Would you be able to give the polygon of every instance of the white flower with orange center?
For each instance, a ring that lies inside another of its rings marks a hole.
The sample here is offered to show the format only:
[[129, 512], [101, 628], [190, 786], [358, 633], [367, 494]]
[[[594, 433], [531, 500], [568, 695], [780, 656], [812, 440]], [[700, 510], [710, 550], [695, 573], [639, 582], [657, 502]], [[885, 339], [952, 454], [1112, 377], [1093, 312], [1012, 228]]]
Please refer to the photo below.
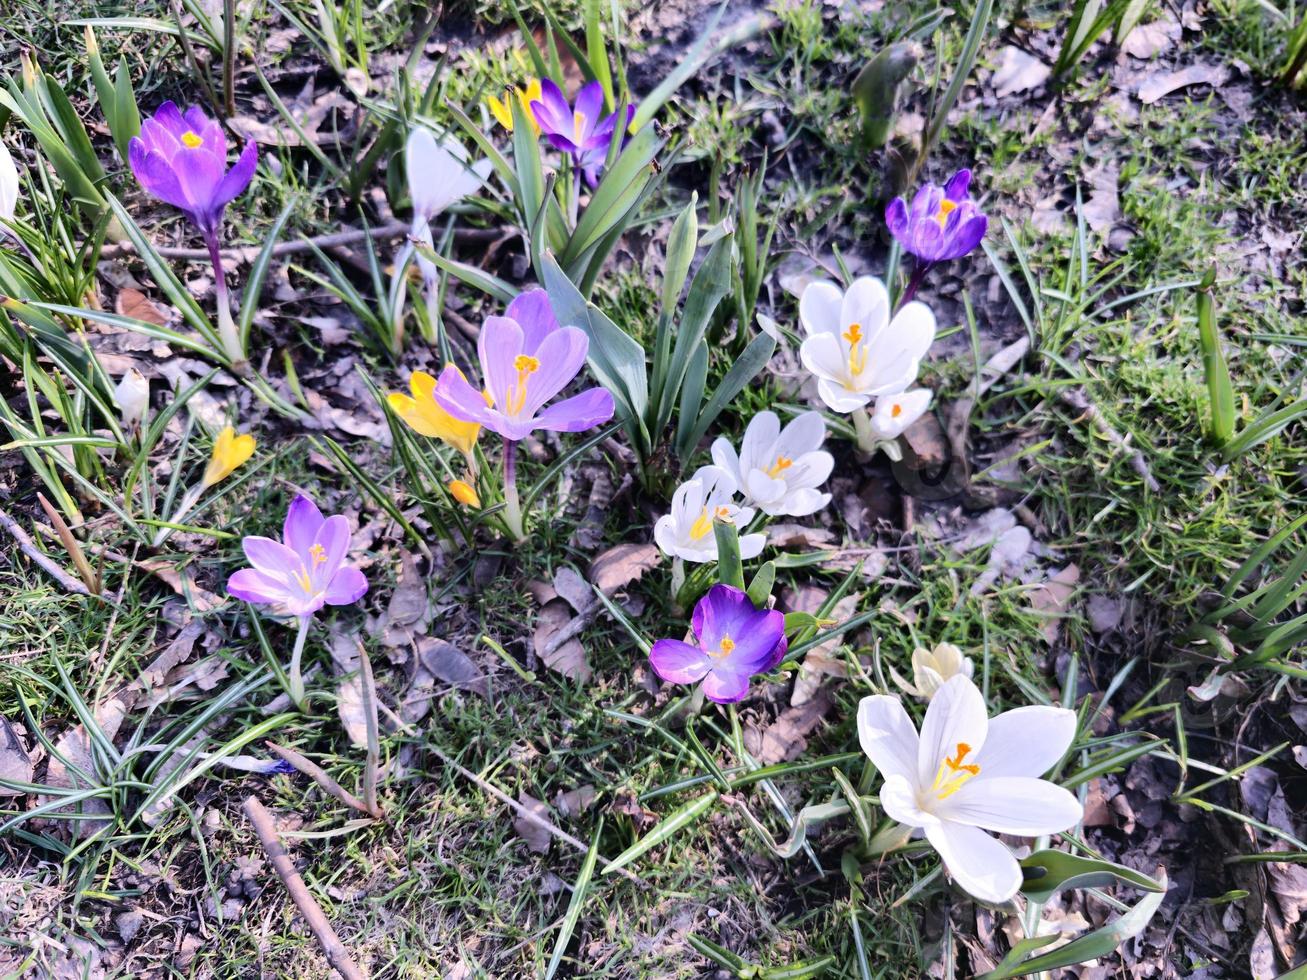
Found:
[[940, 855], [948, 872], [960, 887], [983, 902], [1000, 903], [1011, 899], [1022, 885], [1022, 872], [1012, 851], [986, 831], [1032, 838], [1067, 830], [1082, 820], [1083, 806], [1071, 792], [1039, 777], [1061, 760], [1075, 737], [1077, 722], [1074, 711], [1046, 706], [1021, 707], [989, 719], [982, 694], [968, 676], [957, 674], [940, 687], [928, 705], [919, 734], [898, 697], [881, 695], [864, 698], [858, 708], [858, 729], [861, 746], [885, 779], [878, 798], [888, 817], [921, 832]]
[[870, 416], [870, 431], [877, 441], [890, 442], [896, 439], [908, 428], [929, 410], [933, 396], [931, 389], [916, 388], [898, 394], [881, 396], [876, 401], [875, 409]]
[[825, 437], [825, 424], [820, 412], [806, 412], [796, 417], [782, 429], [777, 415], [769, 410], [754, 415], [747, 426], [738, 455], [728, 439], [721, 437], [714, 441], [711, 450], [714, 463], [729, 473], [736, 482], [747, 504], [754, 505], [770, 516], [806, 516], [821, 510], [832, 498], [818, 489], [829, 477], [834, 465], [833, 456], [820, 448]]
[[[693, 562], [717, 561], [718, 553], [714, 525], [716, 521], [730, 522], [741, 529], [754, 517], [754, 508], [738, 506], [734, 501], [738, 486], [730, 473], [717, 466], [703, 466], [673, 494], [670, 512], [656, 522], [654, 530], [655, 542], [665, 554]], [[749, 560], [760, 554], [766, 542], [765, 533], [740, 534], [739, 545], [741, 559]]]
[[973, 662], [957, 646], [947, 643], [939, 643], [931, 650], [919, 647], [914, 650], [911, 659], [914, 680], [910, 683], [891, 667], [891, 676], [897, 685], [907, 693], [927, 701], [952, 677], [960, 675], [972, 678], [974, 670]]
[[889, 296], [882, 282], [872, 277], [860, 277], [844, 292], [831, 282], [819, 281], [809, 284], [800, 298], [800, 319], [807, 335], [800, 348], [800, 358], [805, 368], [817, 376], [819, 397], [834, 411], [846, 414], [865, 407], [874, 397], [904, 392], [917, 376], [920, 361], [934, 339], [936, 327], [934, 314], [921, 302], [908, 303], [891, 317]]

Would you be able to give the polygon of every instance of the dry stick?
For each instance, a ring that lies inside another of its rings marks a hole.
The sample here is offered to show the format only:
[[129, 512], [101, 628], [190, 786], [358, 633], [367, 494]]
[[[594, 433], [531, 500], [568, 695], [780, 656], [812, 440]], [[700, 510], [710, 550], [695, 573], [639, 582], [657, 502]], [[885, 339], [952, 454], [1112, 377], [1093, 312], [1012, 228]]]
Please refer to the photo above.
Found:
[[57, 563], [37, 548], [32, 539], [22, 527], [9, 515], [0, 508], [0, 526], [13, 537], [24, 554], [56, 580], [65, 591], [77, 594], [91, 596], [90, 592], [83, 583], [66, 571]]
[[294, 750], [267, 740], [266, 747], [303, 774], [308, 776], [326, 793], [340, 802], [372, 817], [377, 818], [380, 814], [370, 811], [368, 805], [345, 789], [328, 774], [314, 763]]
[[[588, 853], [590, 848], [588, 844], [567, 833], [555, 824], [533, 812], [484, 779], [464, 767], [433, 745], [427, 749], [461, 775], [473, 782], [480, 788], [514, 810], [520, 817], [545, 829], [553, 836], [563, 841], [582, 853]], [[645, 881], [625, 868], [618, 868], [620, 873], [639, 886], [649, 887]], [[613, 863], [601, 855], [597, 857], [598, 863], [606, 867]]]
[[320, 907], [310, 893], [278, 837], [272, 816], [256, 797], [250, 796], [244, 801], [243, 810], [253, 826], [277, 874], [309, 926], [332, 967], [347, 980], [367, 980], [367, 975], [352, 959]]
[[1154, 492], [1160, 492], [1160, 484], [1153, 476], [1142, 451], [1130, 447], [1126, 439], [1107, 420], [1081, 389], [1064, 389], [1059, 394], [1059, 399], [1067, 405], [1079, 412], [1095, 426], [1106, 440], [1118, 449], [1131, 452], [1130, 463], [1135, 472], [1142, 478], [1149, 489]]
[[[366, 229], [354, 229], [279, 243], [273, 247], [273, 256], [280, 256], [310, 252], [314, 246], [324, 250], [360, 242], [366, 239], [381, 239], [396, 238], [408, 233], [410, 226], [403, 222], [393, 221], [384, 225]], [[164, 246], [155, 249], [165, 259], [196, 261], [207, 261], [211, 258], [207, 249]], [[262, 250], [262, 245], [222, 250], [223, 259], [234, 264], [251, 262]], [[466, 241], [492, 240], [501, 233], [499, 229], [466, 228], [455, 230], [455, 238]], [[106, 260], [135, 252], [134, 246], [128, 241], [121, 241], [101, 249], [100, 257]]]

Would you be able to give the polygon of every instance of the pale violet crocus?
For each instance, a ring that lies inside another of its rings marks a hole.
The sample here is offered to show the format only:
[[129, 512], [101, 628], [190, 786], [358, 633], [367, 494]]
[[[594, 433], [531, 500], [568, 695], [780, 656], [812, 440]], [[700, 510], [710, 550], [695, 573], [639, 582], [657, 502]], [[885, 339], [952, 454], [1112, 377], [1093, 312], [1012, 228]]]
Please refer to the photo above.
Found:
[[907, 693], [923, 700], [930, 700], [945, 683], [953, 677], [961, 675], [971, 679], [974, 669], [973, 662], [955, 645], [941, 642], [932, 649], [917, 647], [911, 657], [914, 679], [910, 683], [891, 667], [891, 677], [897, 685]]
[[[416, 249], [418, 243], [430, 250], [435, 247], [430, 223], [449, 207], [479, 190], [489, 176], [492, 166], [488, 158], [469, 163], [469, 154], [462, 144], [450, 137], [438, 140], [430, 130], [420, 126], [410, 132], [405, 148], [404, 161], [413, 213], [410, 239], [396, 260], [396, 275], [401, 277], [410, 257], [414, 258], [423, 278], [427, 304], [430, 310], [438, 296], [439, 270], [431, 260]], [[397, 303], [395, 348], [402, 345], [402, 305]]]
[[806, 336], [800, 348], [801, 363], [818, 378], [818, 394], [828, 407], [839, 413], [852, 413], [860, 448], [869, 452], [875, 443], [866, 407], [875, 397], [904, 393], [916, 378], [921, 360], [933, 341], [937, 325], [932, 311], [920, 301], [906, 304], [891, 317], [889, 296], [883, 283], [873, 277], [862, 277], [854, 281], [845, 292], [829, 281], [817, 281], [809, 284], [800, 297], [800, 317]]
[[879, 797], [883, 810], [892, 819], [922, 834], [940, 855], [949, 873], [961, 888], [983, 902], [1002, 903], [1012, 898], [1023, 884], [1022, 871], [1012, 851], [989, 832], [1033, 838], [1068, 830], [1081, 820], [1084, 808], [1074, 794], [1040, 777], [1062, 759], [1075, 737], [1078, 722], [1074, 711], [1046, 706], [1020, 707], [989, 718], [983, 696], [969, 677], [958, 673], [939, 688], [929, 704], [919, 733], [898, 697], [879, 695], [862, 699], [857, 720], [861, 746], [884, 778]]
[[[717, 522], [730, 523], [740, 530], [752, 520], [756, 512], [754, 508], [739, 506], [735, 501], [738, 484], [728, 471], [715, 465], [700, 467], [690, 479], [681, 484], [673, 494], [669, 513], [659, 518], [654, 527], [654, 540], [660, 550], [673, 558], [671, 593], [674, 601], [685, 581], [684, 562], [702, 563], [719, 560], [715, 528]], [[748, 533], [738, 535], [739, 555], [744, 560], [756, 558], [766, 545], [766, 533]]]
[[824, 508], [832, 497], [818, 490], [831, 475], [834, 464], [833, 456], [820, 448], [827, 432], [820, 412], [802, 413], [782, 428], [776, 413], [764, 410], [753, 417], [746, 428], [738, 454], [728, 439], [721, 437], [714, 441], [710, 451], [714, 464], [731, 475], [745, 501], [770, 516], [808, 516]]
[[10, 220], [14, 219], [19, 193], [19, 174], [10, 152], [4, 143], [0, 141], [0, 219]]

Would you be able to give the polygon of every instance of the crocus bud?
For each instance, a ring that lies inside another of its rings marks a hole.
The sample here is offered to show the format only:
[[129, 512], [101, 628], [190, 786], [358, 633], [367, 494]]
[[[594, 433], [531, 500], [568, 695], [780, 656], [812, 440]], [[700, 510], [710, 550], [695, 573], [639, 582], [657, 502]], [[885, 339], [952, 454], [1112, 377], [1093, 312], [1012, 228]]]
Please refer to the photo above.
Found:
[[853, 85], [853, 93], [862, 118], [862, 141], [864, 150], [879, 149], [885, 145], [894, 121], [900, 86], [924, 55], [922, 47], [914, 42], [902, 41], [881, 49], [856, 76]]
[[211, 458], [202, 480], [203, 487], [207, 488], [223, 480], [250, 458], [255, 448], [255, 441], [252, 435], [246, 434], [237, 435], [231, 426], [225, 426], [215, 441]]
[[0, 218], [11, 220], [14, 216], [19, 192], [18, 173], [10, 152], [4, 144], [0, 142]]
[[467, 481], [457, 479], [449, 481], [447, 488], [454, 499], [465, 506], [479, 508], [481, 504], [479, 496], [474, 488]]
[[129, 368], [114, 391], [114, 399], [120, 413], [122, 422], [125, 427], [132, 427], [142, 424], [148, 407], [149, 393], [149, 385], [144, 376], [134, 368]]

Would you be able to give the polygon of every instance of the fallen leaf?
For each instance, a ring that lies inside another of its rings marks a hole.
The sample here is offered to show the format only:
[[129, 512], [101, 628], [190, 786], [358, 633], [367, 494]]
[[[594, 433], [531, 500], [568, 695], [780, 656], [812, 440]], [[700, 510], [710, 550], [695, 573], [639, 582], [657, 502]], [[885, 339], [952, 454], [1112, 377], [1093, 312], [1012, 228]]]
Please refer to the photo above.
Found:
[[1061, 619], [1066, 613], [1068, 604], [1080, 576], [1078, 567], [1073, 563], [1060, 570], [1028, 593], [1028, 601], [1033, 611], [1048, 617], [1042, 628], [1046, 641], [1051, 644], [1057, 641], [1061, 627]]
[[[552, 836], [547, 828], [536, 822], [520, 815], [513, 820], [514, 830], [525, 843], [531, 852], [542, 854], [548, 851]], [[549, 820], [549, 809], [543, 802], [519, 791], [518, 801], [525, 809], [545, 820]]]
[[337, 704], [339, 717], [350, 741], [356, 746], [367, 746], [367, 724], [363, 698], [363, 682], [360, 674], [354, 674], [341, 682], [337, 689]]
[[[31, 759], [16, 731], [6, 718], [0, 715], [0, 779], [28, 783], [32, 782], [33, 766]], [[21, 795], [23, 791], [7, 788], [0, 784], [0, 796]]]
[[630, 817], [638, 831], [643, 831], [658, 822], [658, 814], [642, 805], [637, 796], [631, 789], [623, 788], [617, 791], [609, 809], [616, 814]]
[[[47, 786], [68, 789], [89, 789], [98, 784], [90, 782], [77, 773], [86, 773], [91, 780], [98, 778], [99, 768], [86, 731], [82, 725], [77, 725], [66, 732], [59, 738], [49, 759], [44, 782]], [[54, 813], [77, 813], [95, 815], [98, 819], [83, 819], [59, 822], [69, 828], [74, 837], [88, 837], [110, 825], [107, 819], [112, 810], [103, 798], [90, 798], [74, 804], [58, 807]], [[118, 698], [112, 698], [97, 708], [93, 715], [101, 733], [109, 742], [114, 739], [126, 713], [125, 705]], [[42, 796], [36, 799], [39, 805], [53, 802], [56, 798]]]
[[457, 647], [442, 639], [423, 637], [418, 646], [420, 665], [434, 677], [450, 685], [467, 689], [488, 698], [489, 694], [487, 678], [468, 656]]
[[1125, 600], [1120, 597], [1116, 597], [1099, 594], [1094, 594], [1089, 597], [1086, 604], [1086, 612], [1090, 627], [1095, 633], [1100, 634], [1114, 630], [1120, 625], [1125, 609]]
[[115, 301], [115, 309], [118, 315], [149, 323], [158, 326], [166, 326], [168, 322], [168, 315], [136, 288], [127, 287], [120, 290]]
[[194, 584], [193, 577], [189, 569], [179, 568], [173, 563], [162, 559], [146, 559], [133, 563], [138, 567], [154, 575], [164, 582], [187, 601], [193, 611], [199, 613], [206, 612], [225, 604], [226, 599]]
[[572, 623], [573, 617], [569, 604], [563, 598], [555, 598], [544, 604], [538, 612], [532, 643], [536, 654], [546, 666], [568, 678], [584, 683], [593, 675], [584, 648], [574, 635], [550, 651], [551, 640], [565, 627]]
[[572, 790], [557, 793], [554, 800], [555, 808], [565, 817], [571, 818], [579, 815], [592, 806], [596, 798], [597, 794], [595, 787], [589, 783]]
[[589, 569], [589, 580], [605, 594], [609, 596], [640, 578], [645, 572], [659, 566], [661, 553], [653, 543], [640, 544], [628, 543], [615, 546], [602, 553], [593, 560]]
[[997, 97], [1001, 99], [1013, 94], [1037, 88], [1047, 80], [1051, 72], [1050, 67], [1034, 56], [1015, 46], [1009, 45], [1001, 49], [998, 55], [998, 62], [991, 79]]
[[1090, 197], [1083, 203], [1082, 212], [1090, 229], [1096, 232], [1108, 232], [1121, 216], [1119, 197], [1118, 172], [1116, 166], [1101, 166], [1092, 169], [1085, 175], [1091, 189]]
[[817, 726], [830, 708], [832, 703], [830, 694], [823, 689], [803, 705], [789, 708], [780, 714], [774, 722], [763, 730], [751, 725], [745, 728], [744, 737], [746, 748], [762, 765], [771, 765], [794, 759], [802, 753], [807, 746], [806, 738]]
[[1122, 49], [1128, 54], [1139, 59], [1149, 59], [1170, 48], [1182, 35], [1181, 25], [1175, 20], [1168, 18], [1144, 24], [1138, 24], [1131, 30], [1122, 43]]
[[1197, 84], [1206, 84], [1216, 88], [1224, 84], [1229, 76], [1229, 69], [1220, 63], [1215, 65], [1195, 64], [1174, 72], [1154, 74], [1145, 78], [1136, 93], [1140, 101], [1145, 104], [1155, 103], [1167, 95], [1180, 89]]
[[556, 571], [553, 581], [553, 590], [555, 595], [566, 600], [576, 613], [586, 612], [598, 601], [589, 583], [574, 569], [569, 566], [563, 566]]

